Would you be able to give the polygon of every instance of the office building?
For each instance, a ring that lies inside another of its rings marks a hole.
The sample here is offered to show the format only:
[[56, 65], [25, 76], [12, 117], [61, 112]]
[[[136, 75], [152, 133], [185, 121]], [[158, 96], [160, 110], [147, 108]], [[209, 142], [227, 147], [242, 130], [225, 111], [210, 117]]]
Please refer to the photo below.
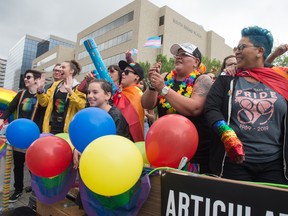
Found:
[[7, 60], [5, 59], [0, 58], [0, 87], [4, 87], [4, 83], [5, 73]]
[[24, 86], [23, 76], [26, 70], [32, 68], [32, 61], [39, 55], [41, 55], [49, 50], [54, 48], [58, 45], [62, 45], [67, 46], [73, 49], [76, 43], [54, 36], [50, 35], [48, 38], [44, 40], [30, 35], [25, 35], [19, 40], [9, 52], [7, 60], [7, 69], [6, 67], [4, 86], [5, 88], [10, 89], [17, 91], [19, 88], [23, 88]]
[[[175, 43], [191, 42], [198, 46], [203, 55], [211, 59], [217, 59], [221, 61], [228, 55], [232, 54], [232, 48], [225, 44], [225, 40], [215, 32], [211, 31], [205, 31], [203, 27], [186, 18], [167, 6], [159, 7], [146, 0], [135, 0], [135, 1], [118, 10], [80, 32], [77, 36], [77, 46], [75, 50], [75, 58], [83, 67], [82, 72], [85, 73], [95, 68], [83, 44], [83, 42], [89, 38], [93, 38], [98, 45], [98, 49], [106, 66], [117, 63], [121, 60], [125, 59], [125, 51], [135, 48], [138, 50], [138, 54], [134, 58], [135, 61], [154, 63], [158, 54], [162, 54], [171, 57], [170, 50], [171, 45]], [[160, 36], [162, 45], [160, 49], [156, 49], [144, 47], [144, 43], [152, 36]]]

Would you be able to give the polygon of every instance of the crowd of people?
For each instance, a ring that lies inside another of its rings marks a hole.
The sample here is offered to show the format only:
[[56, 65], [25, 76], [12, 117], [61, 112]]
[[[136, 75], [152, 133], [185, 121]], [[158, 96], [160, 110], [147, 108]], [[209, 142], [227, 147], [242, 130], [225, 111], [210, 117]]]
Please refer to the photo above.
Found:
[[[195, 155], [187, 164], [187, 170], [204, 174], [211, 174], [229, 179], [284, 184], [288, 184], [287, 110], [288, 88], [287, 72], [283, 68], [272, 65], [273, 60], [288, 50], [288, 45], [281, 45], [272, 52], [273, 42], [273, 36], [268, 30], [255, 26], [243, 28], [239, 43], [232, 54], [225, 58], [218, 77], [215, 73], [204, 73], [202, 62], [202, 55], [198, 47], [191, 43], [176, 43], [171, 46], [170, 51], [175, 58], [174, 70], [165, 72], [161, 70], [161, 62], [156, 62], [147, 72], [147, 80], [144, 79], [144, 71], [140, 64], [133, 61], [128, 51], [125, 60], [121, 60], [117, 65], [108, 66], [107, 70], [117, 88], [116, 93], [112, 93], [112, 84], [100, 79], [96, 79], [93, 73], [89, 71], [80, 85], [74, 77], [81, 72], [81, 67], [75, 60], [65, 61], [54, 66], [53, 73], [54, 83], [45, 86], [45, 80], [39, 71], [27, 70], [24, 77], [26, 89], [20, 90], [0, 119], [0, 127], [12, 112], [17, 111], [17, 118], [26, 118], [35, 121], [41, 131], [54, 134], [61, 133], [67, 133], [69, 124], [72, 118], [78, 111], [87, 107], [98, 107], [109, 113], [114, 120], [117, 130], [117, 134], [125, 137], [134, 142], [144, 141], [149, 128], [157, 118], [170, 114], [179, 114], [186, 117], [195, 125], [199, 135], [199, 144]], [[9, 198], [12, 203], [22, 196], [23, 186], [23, 166], [25, 159], [25, 151], [14, 149], [13, 153], [14, 161], [15, 193]], [[75, 149], [73, 159], [76, 170], [79, 163], [80, 153]]]

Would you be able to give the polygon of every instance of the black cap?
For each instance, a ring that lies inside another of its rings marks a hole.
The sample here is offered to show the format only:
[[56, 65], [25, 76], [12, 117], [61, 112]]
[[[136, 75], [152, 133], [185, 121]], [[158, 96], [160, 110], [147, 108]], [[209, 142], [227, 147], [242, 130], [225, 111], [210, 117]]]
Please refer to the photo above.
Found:
[[123, 60], [121, 60], [118, 64], [121, 70], [123, 70], [127, 67], [130, 67], [139, 77], [141, 81], [144, 77], [144, 72], [142, 68], [139, 64], [134, 62], [130, 63], [130, 64]]

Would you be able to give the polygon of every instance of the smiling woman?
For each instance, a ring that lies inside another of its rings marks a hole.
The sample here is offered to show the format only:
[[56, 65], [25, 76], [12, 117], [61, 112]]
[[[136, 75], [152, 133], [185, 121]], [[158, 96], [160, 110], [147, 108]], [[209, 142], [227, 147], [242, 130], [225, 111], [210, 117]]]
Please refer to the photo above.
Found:
[[266, 182], [284, 184], [288, 184], [288, 171], [282, 167], [287, 167], [288, 147], [283, 143], [287, 143], [287, 111], [288, 89], [288, 80], [274, 71], [272, 68], [265, 68], [264, 65], [265, 60], [270, 53], [273, 43], [273, 38], [270, 32], [266, 29], [255, 26], [243, 28], [241, 38], [238, 45], [235, 50], [235, 54], [237, 61], [238, 70], [235, 77], [227, 76], [220, 76], [213, 85], [207, 97], [205, 108], [206, 119], [221, 139], [214, 140], [211, 151], [219, 153], [211, 155], [211, 168], [215, 174], [228, 178], [237, 180]]
[[85, 107], [86, 103], [86, 95], [78, 90], [78, 81], [73, 77], [80, 73], [81, 67], [78, 62], [72, 60], [62, 62], [60, 68], [59, 67], [62, 80], [53, 83], [53, 85], [44, 94], [43, 88], [44, 82], [37, 82], [38, 89], [37, 90], [37, 97], [40, 103], [43, 107], [47, 107], [44, 118], [43, 127], [43, 132], [56, 134], [59, 133], [67, 133], [68, 131], [69, 124], [72, 118], [77, 112]]
[[[150, 82], [150, 86], [144, 93], [141, 99], [142, 105], [145, 109], [152, 109], [157, 106], [158, 115], [161, 117], [170, 114], [179, 114], [188, 118], [196, 126], [199, 136], [199, 144], [195, 155], [187, 165], [189, 167], [197, 167], [190, 171], [204, 173], [211, 173], [208, 166], [209, 154], [210, 134], [209, 129], [204, 120], [202, 113], [207, 94], [212, 84], [211, 78], [200, 69], [202, 56], [198, 47], [190, 43], [183, 43], [181, 44], [175, 44], [171, 46], [170, 51], [175, 58], [175, 69], [167, 73], [160, 74], [161, 66], [160, 62], [157, 63], [149, 69], [148, 78]], [[181, 128], [175, 128], [175, 130], [181, 130]]]

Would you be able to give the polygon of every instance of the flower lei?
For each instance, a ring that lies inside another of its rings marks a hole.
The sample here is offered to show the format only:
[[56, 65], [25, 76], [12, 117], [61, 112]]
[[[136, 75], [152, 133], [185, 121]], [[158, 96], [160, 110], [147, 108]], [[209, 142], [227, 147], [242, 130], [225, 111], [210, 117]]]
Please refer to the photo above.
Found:
[[[197, 76], [198, 76], [202, 73], [198, 70], [195, 70], [188, 74], [179, 86], [179, 91], [178, 89], [177, 93], [182, 95], [186, 97], [191, 97], [192, 92], [193, 88], [194, 82]], [[167, 109], [167, 114], [176, 113], [176, 109], [172, 107], [168, 101], [161, 95], [158, 96], [159, 100], [159, 104], [160, 103], [162, 107]], [[177, 71], [173, 70], [166, 76], [166, 80], [164, 81], [165, 85], [169, 88], [173, 88], [176, 78], [176, 72]]]

